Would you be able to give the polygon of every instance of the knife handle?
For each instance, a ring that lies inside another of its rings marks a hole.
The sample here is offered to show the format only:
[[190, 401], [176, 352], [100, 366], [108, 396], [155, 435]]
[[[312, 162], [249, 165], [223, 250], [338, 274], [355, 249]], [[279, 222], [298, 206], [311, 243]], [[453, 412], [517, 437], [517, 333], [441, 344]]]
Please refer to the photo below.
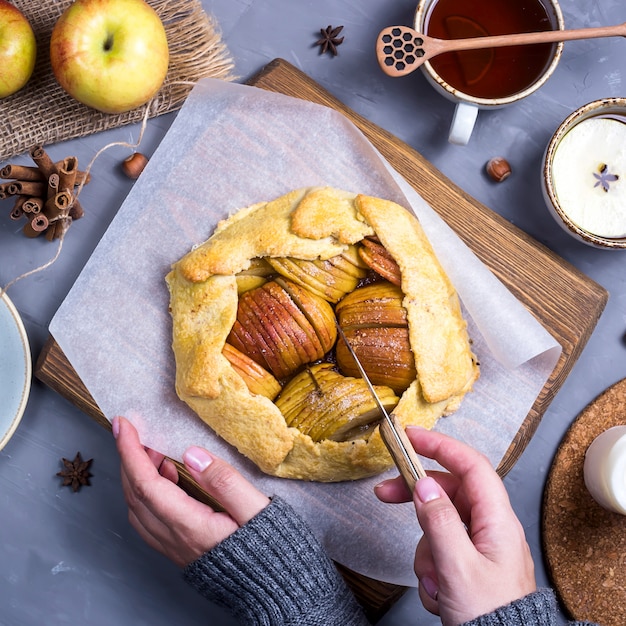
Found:
[[399, 424], [395, 415], [391, 413], [389, 420], [385, 419], [382, 420], [379, 427], [382, 438], [407, 486], [411, 494], [413, 493], [416, 481], [426, 476], [426, 473], [417, 454], [414, 449], [408, 437], [404, 428]]

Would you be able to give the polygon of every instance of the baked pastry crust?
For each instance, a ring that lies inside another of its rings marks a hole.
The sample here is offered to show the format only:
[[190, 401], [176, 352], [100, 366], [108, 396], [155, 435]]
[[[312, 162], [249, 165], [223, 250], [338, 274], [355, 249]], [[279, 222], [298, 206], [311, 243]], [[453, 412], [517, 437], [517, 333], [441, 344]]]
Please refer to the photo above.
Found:
[[249, 268], [252, 259], [260, 257], [292, 257], [305, 260], [328, 259], [368, 236], [376, 236], [400, 266], [409, 334], [418, 377], [402, 395], [394, 412], [402, 426], [418, 424], [431, 429], [439, 418], [455, 410], [480, 373], [472, 352], [456, 291], [438, 261], [416, 217], [404, 208], [390, 201], [326, 187], [297, 189], [275, 200], [251, 205], [219, 223], [211, 238], [175, 263], [166, 278], [170, 290], [177, 393], [214, 431], [250, 459], [265, 473], [282, 477], [321, 481], [336, 481], [356, 479], [380, 473], [393, 465], [377, 427], [369, 439], [345, 442], [315, 441], [295, 428], [288, 427], [281, 412], [270, 399], [252, 393], [221, 352], [236, 318], [238, 299], [236, 274]]

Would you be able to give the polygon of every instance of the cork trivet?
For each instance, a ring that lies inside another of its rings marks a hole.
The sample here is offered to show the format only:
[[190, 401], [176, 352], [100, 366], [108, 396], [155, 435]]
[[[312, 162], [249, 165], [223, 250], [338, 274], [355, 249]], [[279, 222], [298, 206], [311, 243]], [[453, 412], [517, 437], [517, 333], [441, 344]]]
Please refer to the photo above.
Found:
[[[145, 115], [145, 106], [120, 114], [105, 114], [83, 105], [72, 98], [59, 86], [52, 72], [49, 51], [50, 38], [54, 24], [73, 0], [60, 0], [53, 2], [37, 0], [11, 0], [30, 20], [37, 42], [37, 59], [34, 73], [25, 87], [13, 95], [0, 100], [0, 162], [27, 151], [36, 144], [49, 145], [60, 141], [84, 136], [123, 125], [141, 121]], [[155, 10], [164, 24], [170, 51], [170, 62], [167, 76], [161, 90], [149, 104], [148, 117], [154, 117], [180, 108], [195, 83], [205, 77], [233, 80], [233, 62], [212, 18], [204, 12], [200, 0], [146, 0]]]
[[607, 626], [623, 626], [626, 622], [626, 516], [604, 510], [592, 498], [584, 484], [583, 467], [586, 450], [596, 437], [610, 427], [626, 424], [626, 378], [610, 387], [584, 409], [571, 426], [558, 449], [547, 481], [543, 505], [543, 544], [548, 570], [556, 590], [564, 606], [574, 619], [591, 621]]

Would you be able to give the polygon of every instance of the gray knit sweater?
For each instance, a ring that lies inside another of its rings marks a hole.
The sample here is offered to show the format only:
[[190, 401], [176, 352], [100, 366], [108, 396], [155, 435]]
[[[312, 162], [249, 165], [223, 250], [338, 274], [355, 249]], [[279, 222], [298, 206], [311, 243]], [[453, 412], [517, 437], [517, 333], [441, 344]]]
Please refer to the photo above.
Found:
[[[184, 571], [185, 580], [208, 599], [228, 609], [245, 626], [370, 626], [366, 617], [331, 560], [308, 527], [289, 505], [278, 497], [274, 497], [269, 506], [218, 546], [189, 565]], [[556, 626], [556, 600], [551, 590], [543, 589], [492, 613], [467, 622], [464, 626]]]

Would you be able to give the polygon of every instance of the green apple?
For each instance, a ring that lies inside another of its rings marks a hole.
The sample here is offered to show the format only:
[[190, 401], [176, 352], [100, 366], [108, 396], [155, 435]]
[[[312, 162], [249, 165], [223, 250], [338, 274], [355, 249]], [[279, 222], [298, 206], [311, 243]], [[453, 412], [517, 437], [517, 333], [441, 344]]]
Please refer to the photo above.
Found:
[[32, 29], [28, 20], [20, 10], [5, 0], [0, 0], [0, 99], [16, 92], [26, 84], [33, 72], [36, 58], [36, 40]]
[[61, 16], [55, 25], [51, 36], [50, 51], [52, 69], [58, 82], [72, 97], [86, 105], [106, 113], [121, 113], [145, 104], [158, 92], [166, 76], [169, 62], [169, 50], [164, 26], [156, 12], [143, 0], [76, 0]]

